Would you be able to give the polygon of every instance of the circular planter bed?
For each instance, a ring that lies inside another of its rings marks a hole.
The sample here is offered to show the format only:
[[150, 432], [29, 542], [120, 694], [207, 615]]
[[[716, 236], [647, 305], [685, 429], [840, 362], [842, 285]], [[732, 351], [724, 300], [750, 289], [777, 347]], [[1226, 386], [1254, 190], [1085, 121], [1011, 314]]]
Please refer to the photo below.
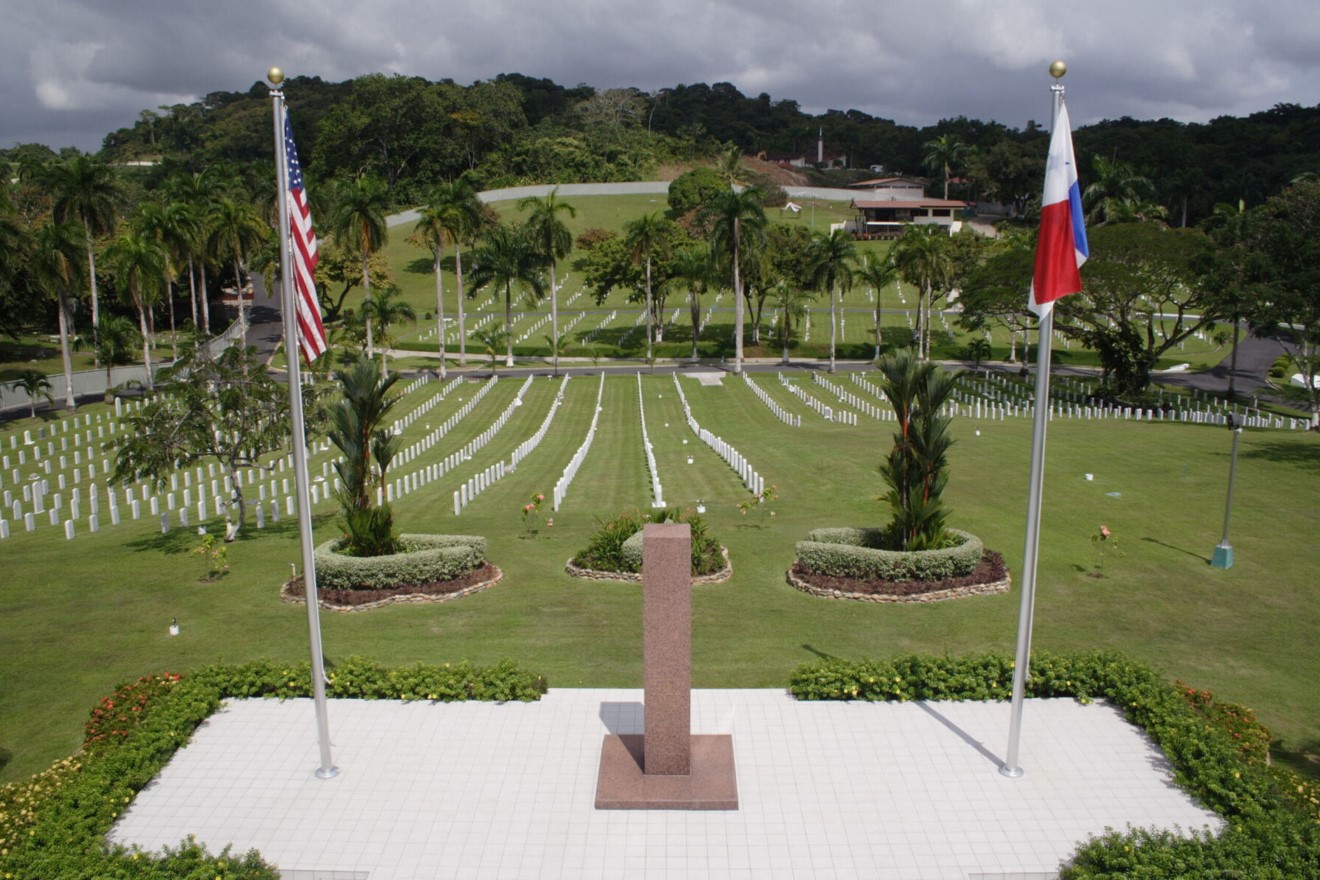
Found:
[[[503, 572], [491, 563], [487, 562], [453, 579], [386, 589], [318, 589], [319, 607], [333, 611], [363, 611], [399, 603], [430, 603], [447, 601], [469, 595], [495, 585], [502, 579]], [[306, 600], [303, 577], [299, 576], [283, 584], [280, 599], [291, 604], [305, 604]]]
[[787, 579], [794, 588], [819, 596], [882, 603], [926, 603], [972, 596], [1007, 592], [1011, 583], [1011, 578], [1001, 555], [994, 551], [985, 550], [974, 570], [970, 574], [934, 580], [887, 580], [879, 578], [868, 579], [830, 576], [809, 571], [798, 562], [788, 570]]
[[[602, 571], [575, 566], [570, 558], [565, 565], [565, 571], [571, 576], [585, 579], [618, 581], [636, 583], [642, 583], [642, 574], [633, 572]], [[692, 585], [724, 583], [732, 577], [732, 568], [727, 548], [721, 547], [721, 553], [724, 563], [722, 568], [712, 574], [692, 577]]]

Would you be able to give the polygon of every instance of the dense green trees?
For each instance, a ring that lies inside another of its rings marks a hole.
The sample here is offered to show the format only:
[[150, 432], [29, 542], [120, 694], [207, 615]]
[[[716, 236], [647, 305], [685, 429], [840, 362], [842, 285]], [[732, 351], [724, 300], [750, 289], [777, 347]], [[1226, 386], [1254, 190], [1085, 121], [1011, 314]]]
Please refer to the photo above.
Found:
[[1254, 295], [1249, 298], [1246, 316], [1257, 333], [1277, 334], [1286, 342], [1284, 349], [1293, 370], [1301, 376], [1302, 386], [1293, 391], [1311, 411], [1313, 427], [1320, 422], [1320, 388], [1316, 387], [1320, 372], [1320, 181], [1305, 177], [1265, 202], [1232, 250], [1244, 255], [1244, 277]]

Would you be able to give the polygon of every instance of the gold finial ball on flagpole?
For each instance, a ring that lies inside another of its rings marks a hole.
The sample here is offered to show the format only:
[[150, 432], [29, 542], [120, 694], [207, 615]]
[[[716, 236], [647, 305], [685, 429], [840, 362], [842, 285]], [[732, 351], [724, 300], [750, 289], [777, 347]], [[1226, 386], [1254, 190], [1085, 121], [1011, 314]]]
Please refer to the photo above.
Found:
[[1061, 60], [1056, 60], [1050, 64], [1049, 69], [1050, 75], [1057, 80], [1063, 77], [1067, 71], [1067, 64]]
[[277, 86], [281, 85], [284, 79], [284, 73], [280, 67], [276, 66], [272, 66], [268, 71], [267, 78], [273, 85]]

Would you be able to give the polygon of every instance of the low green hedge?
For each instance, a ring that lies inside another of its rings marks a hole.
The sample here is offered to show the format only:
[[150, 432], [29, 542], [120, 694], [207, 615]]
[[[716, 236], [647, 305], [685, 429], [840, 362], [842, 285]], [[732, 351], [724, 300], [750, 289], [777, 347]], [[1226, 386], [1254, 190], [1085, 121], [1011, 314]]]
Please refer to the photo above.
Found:
[[[1316, 785], [1263, 760], [1250, 760], [1230, 726], [1215, 723], [1149, 666], [1112, 652], [1055, 655], [1038, 652], [1033, 655], [1027, 693], [1031, 697], [1071, 697], [1086, 702], [1100, 698], [1121, 709], [1127, 721], [1143, 729], [1163, 751], [1173, 768], [1175, 781], [1226, 821], [1218, 835], [1198, 834], [1187, 837], [1161, 831], [1109, 831], [1082, 844], [1061, 873], [1061, 880], [1174, 880], [1180, 878], [1265, 878], [1269, 880], [1320, 876], [1320, 822]], [[890, 660], [829, 660], [800, 667], [791, 675], [790, 690], [798, 699], [885, 700], [966, 700], [1007, 699], [1011, 693], [1014, 661], [1005, 655], [990, 654], [965, 657], [908, 656]]]
[[315, 555], [318, 586], [330, 589], [360, 589], [379, 590], [451, 580], [483, 564], [485, 560], [486, 538], [477, 536], [405, 534], [399, 537], [405, 552], [377, 557], [354, 557], [335, 552], [343, 543], [339, 538], [316, 547]]
[[969, 533], [949, 528], [948, 533], [959, 543], [952, 547], [916, 552], [909, 552], [878, 549], [881, 539], [881, 531], [877, 529], [845, 528], [816, 529], [808, 534], [808, 540], [796, 544], [797, 561], [808, 570], [823, 575], [869, 580], [880, 579], [895, 581], [938, 580], [971, 574], [980, 562], [984, 549], [981, 539]]
[[[236, 857], [227, 849], [214, 856], [190, 838], [160, 857], [106, 844], [104, 839], [121, 812], [227, 697], [311, 697], [310, 665], [279, 666], [265, 661], [236, 666], [209, 666], [185, 677], [161, 676], [142, 679], [115, 692], [128, 695], [138, 709], [121, 715], [106, 712], [106, 701], [99, 702], [87, 724], [88, 742], [83, 752], [26, 781], [0, 787], [0, 878], [147, 878], [151, 880], [199, 880], [222, 876], [226, 880], [277, 880], [278, 873], [254, 851]], [[361, 658], [350, 658], [333, 669], [327, 691], [332, 697], [448, 701], [534, 701], [546, 691], [544, 677], [523, 671], [507, 660], [487, 668], [462, 664], [388, 669]], [[111, 736], [102, 736], [109, 723]]]
[[607, 572], [638, 573], [642, 571], [643, 555], [643, 528], [649, 522], [676, 522], [689, 524], [691, 536], [691, 569], [693, 576], [711, 575], [721, 570], [725, 563], [721, 545], [709, 533], [705, 518], [690, 510], [667, 508], [646, 513], [636, 510], [624, 511], [609, 521], [598, 521], [598, 527], [589, 540], [588, 546], [573, 557], [572, 563], [582, 568]]

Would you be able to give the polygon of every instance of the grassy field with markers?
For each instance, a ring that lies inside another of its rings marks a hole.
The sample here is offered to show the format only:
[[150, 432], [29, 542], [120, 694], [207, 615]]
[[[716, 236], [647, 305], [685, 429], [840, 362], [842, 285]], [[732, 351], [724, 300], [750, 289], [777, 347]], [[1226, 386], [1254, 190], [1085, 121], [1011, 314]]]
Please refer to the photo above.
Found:
[[[688, 429], [672, 376], [642, 375], [616, 375], [604, 380], [600, 428], [562, 507], [529, 538], [519, 511], [535, 492], [548, 495], [588, 431], [600, 376], [574, 376], [544, 440], [517, 468], [454, 515], [453, 494], [463, 480], [508, 456], [542, 424], [562, 380], [533, 380], [508, 422], [473, 458], [394, 503], [401, 530], [484, 535], [505, 578], [496, 588], [456, 601], [322, 616], [327, 656], [367, 655], [388, 663], [513, 660], [547, 674], [552, 686], [641, 686], [640, 595], [636, 586], [574, 580], [562, 570], [602, 517], [652, 503], [640, 425], [641, 401], [666, 501], [674, 507], [704, 503], [712, 532], [729, 548], [735, 572], [730, 583], [695, 588], [693, 680], [698, 687], [782, 687], [794, 666], [821, 657], [1013, 650], [1019, 593], [921, 606], [883, 606], [821, 599], [797, 592], [784, 581], [795, 543], [817, 526], [884, 524], [876, 465], [891, 443], [891, 424], [863, 415], [856, 427], [826, 422], [768, 373], [751, 377], [773, 400], [803, 420], [800, 428], [786, 426], [737, 378], [726, 374], [719, 385], [679, 379], [696, 421], [737, 448], [780, 496], [768, 509], [741, 514], [737, 505], [750, 497], [733, 471]], [[1150, 662], [1172, 677], [1254, 708], [1279, 740], [1279, 757], [1295, 762], [1320, 750], [1320, 656], [1312, 649], [1320, 598], [1312, 587], [1320, 558], [1313, 538], [1320, 530], [1320, 437], [1286, 430], [1247, 430], [1242, 439], [1231, 531], [1237, 564], [1223, 572], [1207, 565], [1221, 530], [1229, 448], [1227, 431], [1200, 425], [1058, 418], [1050, 425], [1034, 644], [1052, 650], [1114, 648]], [[86, 529], [87, 498], [72, 541], [42, 514], [31, 533], [6, 510], [11, 536], [0, 543], [0, 613], [7, 645], [0, 657], [0, 781], [23, 777], [76, 750], [90, 706], [120, 682], [156, 672], [259, 657], [296, 661], [307, 658], [306, 610], [280, 601], [277, 591], [299, 556], [293, 517], [248, 528], [228, 552], [228, 573], [208, 583], [195, 519], [164, 534], [134, 486], [143, 516], [110, 526], [99, 472], [102, 527], [96, 535]], [[1029, 420], [956, 418], [949, 490], [953, 526], [974, 532], [1005, 555], [1016, 581], [1020, 575], [1030, 435]], [[75, 435], [51, 421], [20, 420], [0, 428], [0, 453], [11, 458], [0, 484], [21, 502], [21, 484], [66, 474], [65, 511], [75, 485], [88, 492], [91, 446], [59, 443]], [[501, 377], [467, 416], [427, 450], [391, 473], [397, 478], [442, 461], [488, 428], [513, 401], [525, 379]], [[419, 383], [399, 403], [399, 417], [421, 410], [404, 431], [405, 446], [432, 432], [474, 397], [488, 380]], [[293, 474], [276, 470], [245, 490], [254, 498], [262, 487], [285, 514], [281, 482]], [[850, 410], [803, 371], [784, 376], [827, 405]], [[317, 540], [337, 535], [333, 500], [314, 507]], [[99, 406], [80, 409], [83, 435], [108, 426], [110, 411]], [[1118, 543], [1102, 561], [1091, 538], [1104, 523]], [[49, 461], [65, 455], [66, 466], [41, 473], [24, 431]], [[846, 373], [833, 381], [863, 399], [875, 399]], [[312, 475], [325, 475], [329, 452], [316, 452]], [[72, 479], [74, 450], [83, 458], [77, 484]], [[182, 634], [166, 633], [175, 618]]]

